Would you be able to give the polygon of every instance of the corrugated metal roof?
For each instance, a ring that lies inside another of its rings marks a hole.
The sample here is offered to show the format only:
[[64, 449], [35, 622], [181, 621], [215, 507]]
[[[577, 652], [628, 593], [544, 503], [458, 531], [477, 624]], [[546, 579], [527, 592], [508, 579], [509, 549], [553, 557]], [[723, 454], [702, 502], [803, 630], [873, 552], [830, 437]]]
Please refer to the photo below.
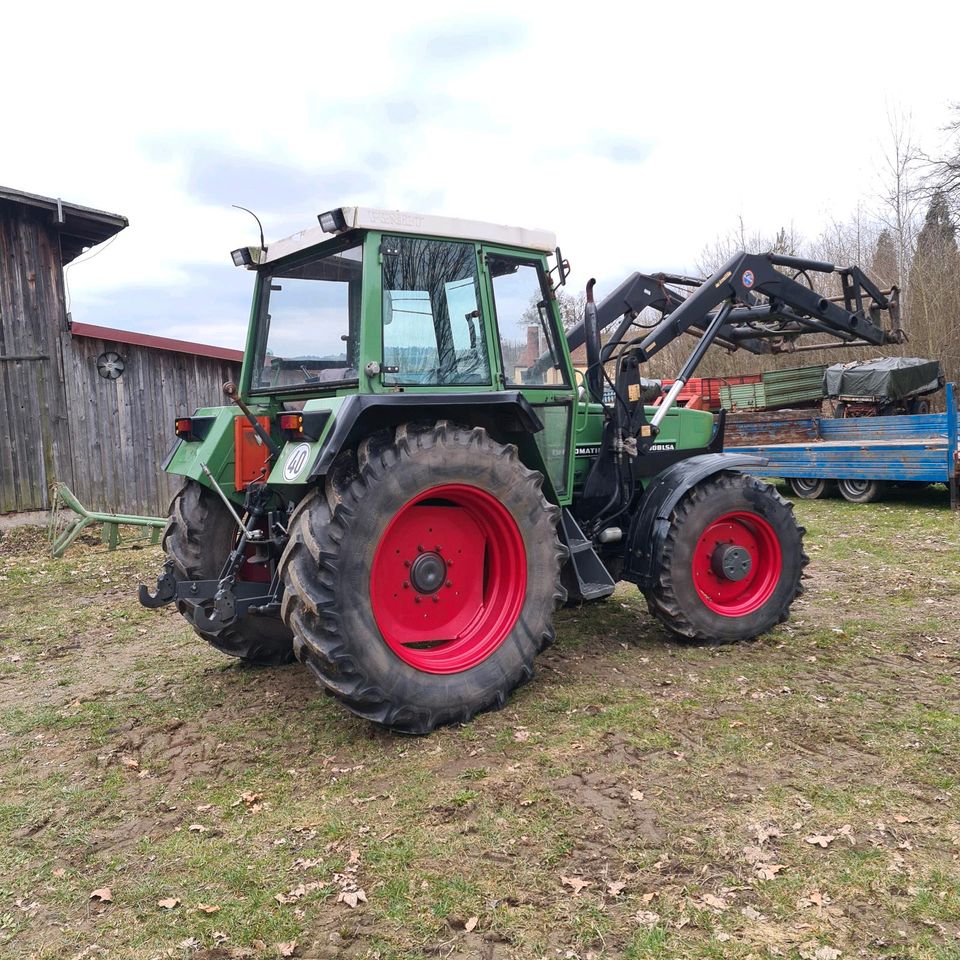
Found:
[[65, 202], [58, 198], [52, 198], [0, 186], [0, 203], [4, 202], [51, 213], [51, 223], [60, 234], [63, 263], [69, 263], [83, 252], [85, 248], [101, 243], [111, 238], [129, 225], [128, 219], [124, 216], [76, 204]]

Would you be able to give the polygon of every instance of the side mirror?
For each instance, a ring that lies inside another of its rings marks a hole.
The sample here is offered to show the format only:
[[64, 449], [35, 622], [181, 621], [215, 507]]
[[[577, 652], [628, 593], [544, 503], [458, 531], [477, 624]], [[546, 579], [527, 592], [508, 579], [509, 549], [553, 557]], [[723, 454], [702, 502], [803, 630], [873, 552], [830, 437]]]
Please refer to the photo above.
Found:
[[[565, 285], [567, 279], [571, 271], [569, 261], [563, 259], [559, 245], [555, 250], [555, 266], [548, 272], [551, 277], [552, 288], [554, 293], [561, 287]], [[557, 274], [556, 278], [552, 278], [555, 271]]]

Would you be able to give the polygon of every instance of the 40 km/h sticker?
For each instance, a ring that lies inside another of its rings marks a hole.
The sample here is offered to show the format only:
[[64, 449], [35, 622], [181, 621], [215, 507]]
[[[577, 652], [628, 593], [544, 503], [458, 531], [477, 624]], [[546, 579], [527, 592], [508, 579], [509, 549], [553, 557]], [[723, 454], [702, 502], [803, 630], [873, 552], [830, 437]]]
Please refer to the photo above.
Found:
[[306, 443], [300, 443], [289, 455], [283, 468], [283, 476], [286, 481], [291, 482], [296, 481], [307, 465], [307, 463], [311, 448], [310, 444]]

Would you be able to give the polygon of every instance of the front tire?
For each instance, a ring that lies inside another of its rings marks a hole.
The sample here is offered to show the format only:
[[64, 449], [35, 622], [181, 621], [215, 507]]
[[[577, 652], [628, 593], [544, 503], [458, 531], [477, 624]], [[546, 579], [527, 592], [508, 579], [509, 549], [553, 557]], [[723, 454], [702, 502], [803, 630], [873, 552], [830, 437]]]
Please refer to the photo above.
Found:
[[803, 529], [796, 524], [792, 505], [770, 485], [744, 474], [722, 473], [708, 478], [689, 490], [673, 510], [659, 568], [652, 587], [645, 592], [650, 612], [674, 633], [687, 640], [711, 643], [730, 643], [759, 636], [788, 618], [791, 604], [802, 593], [801, 576], [808, 559], [802, 548]]
[[289, 542], [280, 564], [285, 587], [282, 615], [294, 634], [294, 651], [324, 686], [357, 715], [406, 733], [425, 734], [441, 724], [469, 721], [477, 712], [502, 706], [511, 690], [532, 676], [534, 655], [553, 638], [552, 614], [565, 595], [560, 586], [560, 564], [565, 552], [555, 533], [560, 510], [546, 502], [541, 492], [542, 476], [521, 464], [515, 447], [498, 444], [484, 430], [441, 423], [421, 426], [409, 424], [370, 437], [333, 467], [325, 489], [314, 491], [299, 505], [291, 521]]
[[[174, 562], [177, 580], [209, 580], [218, 578], [236, 539], [237, 526], [225, 505], [213, 491], [192, 480], [187, 480], [171, 503], [169, 520], [163, 536], [163, 549]], [[178, 601], [178, 609], [199, 636], [221, 652], [254, 664], [269, 666], [281, 665], [293, 661], [293, 635], [279, 620], [265, 617], [242, 616], [232, 625], [216, 633], [208, 633], [196, 627], [194, 619], [195, 605], [186, 601]]]

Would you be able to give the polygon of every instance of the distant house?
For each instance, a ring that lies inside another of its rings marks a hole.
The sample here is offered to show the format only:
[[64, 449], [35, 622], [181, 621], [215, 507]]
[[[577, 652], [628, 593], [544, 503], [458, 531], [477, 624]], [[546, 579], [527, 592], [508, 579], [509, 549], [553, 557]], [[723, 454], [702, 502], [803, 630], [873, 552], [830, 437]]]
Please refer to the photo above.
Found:
[[0, 513], [47, 509], [50, 486], [56, 479], [64, 482], [92, 509], [163, 516], [176, 482], [162, 473], [159, 466], [174, 441], [173, 419], [199, 405], [222, 404], [221, 383], [238, 377], [241, 352], [81, 323], [69, 324], [65, 305], [63, 268], [89, 248], [106, 241], [128, 226], [126, 217], [0, 187], [0, 424]]

